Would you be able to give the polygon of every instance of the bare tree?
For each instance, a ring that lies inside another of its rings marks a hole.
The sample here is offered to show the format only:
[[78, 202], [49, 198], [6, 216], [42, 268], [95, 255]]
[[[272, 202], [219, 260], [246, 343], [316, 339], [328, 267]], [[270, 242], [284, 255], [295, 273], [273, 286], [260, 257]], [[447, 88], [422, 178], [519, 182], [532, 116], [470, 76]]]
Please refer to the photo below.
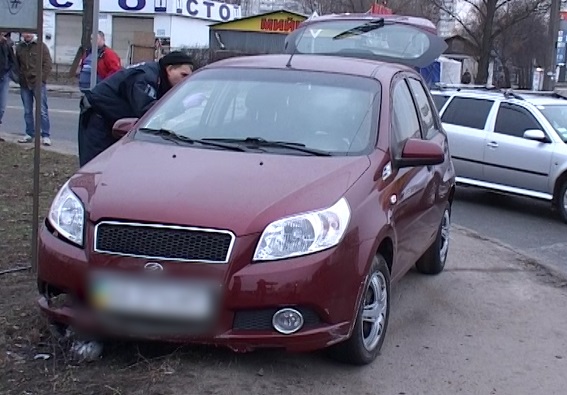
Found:
[[469, 9], [464, 17], [454, 10], [450, 10], [444, 5], [442, 0], [429, 0], [436, 6], [444, 10], [460, 24], [466, 36], [471, 39], [478, 49], [478, 74], [476, 80], [480, 83], [486, 83], [488, 78], [488, 71], [491, 55], [494, 48], [495, 41], [505, 32], [515, 25], [525, 20], [534, 14], [541, 14], [548, 11], [550, 4], [549, 0], [461, 0]]
[[[511, 68], [513, 66], [517, 73], [519, 87], [523, 89], [531, 87], [532, 77], [532, 72], [534, 64], [542, 65], [546, 59], [546, 48], [543, 44], [547, 39], [547, 26], [546, 16], [541, 13], [534, 13], [525, 19], [515, 24], [505, 31], [495, 39], [495, 50], [502, 62], [506, 86], [511, 86], [512, 81], [510, 80]], [[508, 17], [512, 17], [518, 11], [512, 10]], [[498, 20], [498, 25], [502, 22]]]

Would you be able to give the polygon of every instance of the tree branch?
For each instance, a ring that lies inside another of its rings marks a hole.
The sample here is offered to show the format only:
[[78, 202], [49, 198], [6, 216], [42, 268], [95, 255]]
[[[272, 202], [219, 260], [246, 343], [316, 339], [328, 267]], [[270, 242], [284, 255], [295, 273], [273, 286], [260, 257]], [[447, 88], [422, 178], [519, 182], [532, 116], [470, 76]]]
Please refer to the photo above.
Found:
[[544, 3], [548, 2], [545, 0], [539, 0], [534, 2], [532, 6], [526, 4], [526, 8], [522, 11], [518, 11], [518, 13], [512, 12], [507, 14], [511, 18], [507, 18], [507, 22], [501, 19], [499, 25], [493, 32], [491, 36], [493, 40], [504, 32], [509, 29], [513, 26], [525, 20], [538, 11]]
[[[465, 2], [470, 5], [477, 10], [477, 11], [481, 16], [483, 20], [486, 19], [486, 14], [479, 6], [476, 1], [472, 0], [462, 0]], [[485, 4], [486, 4], [486, 0], [483, 0], [482, 3]]]
[[443, 6], [441, 0], [432, 0], [433, 3], [440, 9], [446, 12], [458, 22], [474, 42], [478, 49], [481, 47], [481, 41], [476, 36], [472, 30], [464, 20], [452, 11]]

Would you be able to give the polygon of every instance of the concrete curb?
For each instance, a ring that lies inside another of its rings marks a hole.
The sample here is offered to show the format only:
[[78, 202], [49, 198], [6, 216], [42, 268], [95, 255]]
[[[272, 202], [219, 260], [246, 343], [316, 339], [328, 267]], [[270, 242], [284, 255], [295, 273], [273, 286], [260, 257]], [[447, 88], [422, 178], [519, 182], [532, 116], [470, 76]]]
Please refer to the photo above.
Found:
[[516, 255], [518, 260], [525, 264], [542, 270], [548, 274], [562, 281], [567, 285], [567, 270], [559, 268], [557, 265], [547, 263], [525, 251], [519, 250], [508, 244], [496, 239], [492, 239], [482, 235], [479, 233], [469, 228], [463, 226], [452, 224], [452, 228], [467, 236], [491, 243], [509, 251]]
[[[48, 96], [54, 97], [73, 98], [79, 98], [83, 95], [78, 88], [74, 86], [68, 85], [55, 85], [47, 84], [47, 90]], [[10, 82], [9, 88], [9, 92], [12, 93], [19, 94], [21, 88], [16, 83]]]

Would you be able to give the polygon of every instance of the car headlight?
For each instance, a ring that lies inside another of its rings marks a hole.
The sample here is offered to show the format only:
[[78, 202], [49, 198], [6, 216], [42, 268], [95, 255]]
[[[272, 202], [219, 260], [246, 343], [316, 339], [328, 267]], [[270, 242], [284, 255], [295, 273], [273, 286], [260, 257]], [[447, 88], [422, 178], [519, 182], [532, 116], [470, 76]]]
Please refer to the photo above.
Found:
[[342, 239], [349, 223], [351, 212], [348, 204], [345, 198], [341, 198], [337, 203], [327, 209], [305, 213], [281, 219], [271, 223], [263, 232], [253, 258], [254, 261], [264, 261], [275, 260], [314, 253], [337, 245]]
[[72, 242], [81, 246], [83, 245], [84, 215], [84, 209], [83, 205], [79, 199], [71, 190], [66, 183], [57, 194], [52, 203], [48, 217], [50, 223], [60, 235]]

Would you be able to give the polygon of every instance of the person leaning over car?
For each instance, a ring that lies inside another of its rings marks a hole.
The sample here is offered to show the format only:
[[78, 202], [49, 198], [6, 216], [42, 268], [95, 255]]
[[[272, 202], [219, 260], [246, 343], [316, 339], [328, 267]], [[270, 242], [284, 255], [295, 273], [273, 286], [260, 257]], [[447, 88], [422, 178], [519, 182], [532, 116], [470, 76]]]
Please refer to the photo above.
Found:
[[117, 141], [112, 134], [112, 128], [115, 122], [122, 118], [138, 118], [145, 114], [159, 98], [193, 72], [193, 61], [190, 56], [180, 51], [173, 51], [156, 62], [145, 62], [130, 66], [115, 73], [95, 86], [91, 91], [86, 91], [80, 103], [79, 130], [78, 134], [79, 156], [80, 167], [85, 165]]

